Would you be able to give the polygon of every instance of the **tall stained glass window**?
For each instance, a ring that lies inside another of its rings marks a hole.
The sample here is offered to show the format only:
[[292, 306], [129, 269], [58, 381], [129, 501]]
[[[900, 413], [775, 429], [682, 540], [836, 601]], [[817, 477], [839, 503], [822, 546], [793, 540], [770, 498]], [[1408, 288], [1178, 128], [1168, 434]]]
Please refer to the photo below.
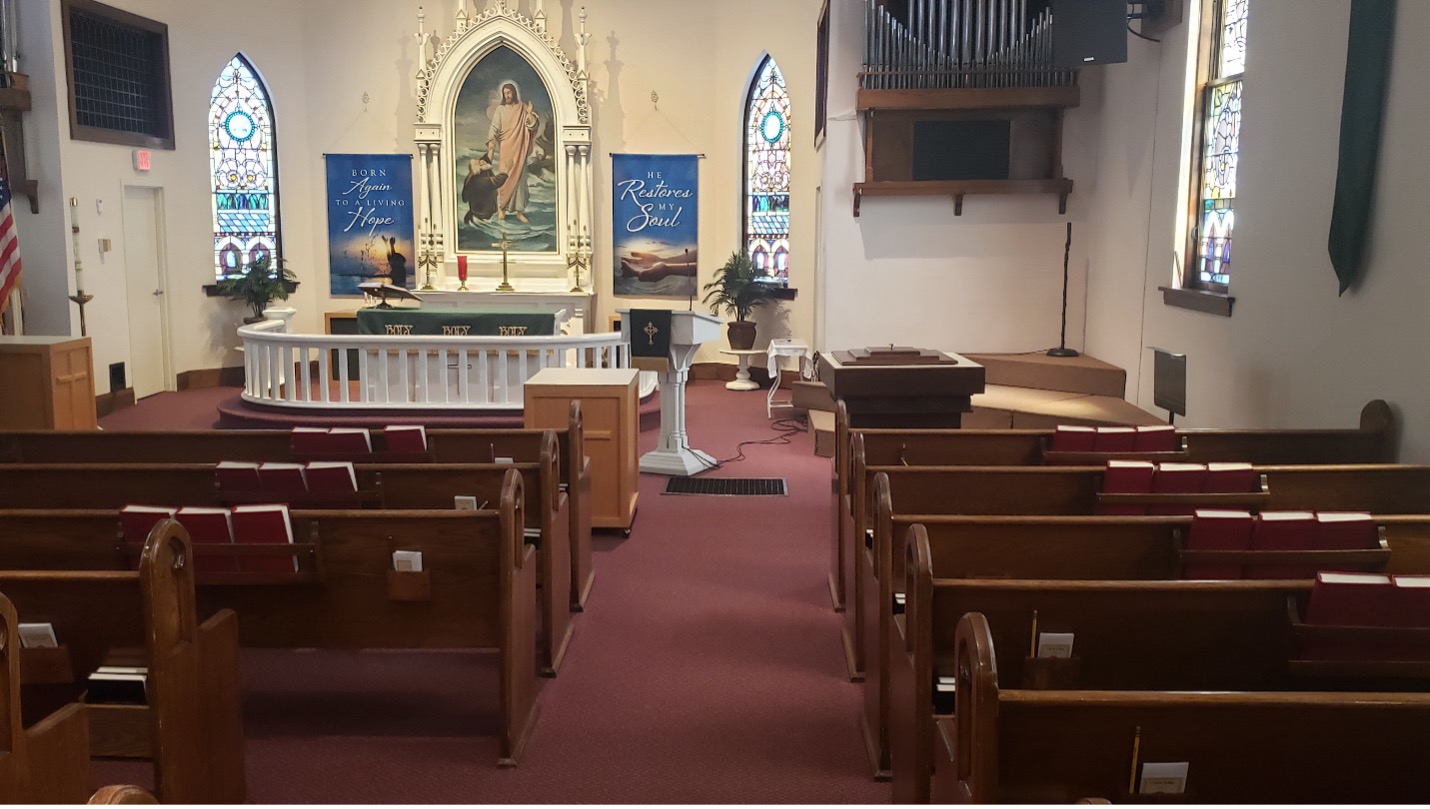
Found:
[[223, 69], [212, 91], [210, 114], [211, 173], [213, 200], [216, 275], [220, 280], [250, 262], [281, 255], [273, 113], [267, 90], [251, 65], [242, 55], [236, 55]]
[[1194, 242], [1196, 258], [1191, 286], [1222, 292], [1228, 291], [1233, 264], [1233, 240], [1240, 131], [1242, 119], [1242, 96], [1249, 0], [1211, 0], [1212, 24], [1211, 50], [1205, 61], [1205, 81], [1201, 94], [1202, 133], [1199, 150], [1200, 166], [1195, 184], [1198, 188], [1197, 221]]
[[767, 56], [756, 73], [747, 97], [744, 125], [745, 153], [745, 178], [743, 215], [745, 244], [757, 272], [783, 287], [788, 285], [790, 204], [790, 101], [783, 77], [774, 59]]

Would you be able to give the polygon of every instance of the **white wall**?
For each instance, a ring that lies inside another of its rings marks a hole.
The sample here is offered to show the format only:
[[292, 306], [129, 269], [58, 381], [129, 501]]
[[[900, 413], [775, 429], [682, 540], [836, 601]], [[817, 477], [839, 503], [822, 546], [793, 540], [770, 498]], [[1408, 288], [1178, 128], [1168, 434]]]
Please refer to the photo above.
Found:
[[[1417, 43], [1430, 33], [1430, 3], [1400, 3], [1369, 259], [1360, 284], [1340, 298], [1326, 249], [1336, 169], [1350, 0], [1256, 0], [1251, 9], [1232, 286], [1236, 309], [1230, 319], [1165, 307], [1155, 287], [1169, 282], [1177, 207], [1186, 28], [1169, 33], [1161, 46], [1133, 45], [1134, 62], [1109, 69], [1097, 215], [1101, 222], [1089, 285], [1089, 351], [1134, 370], [1128, 397], [1152, 408], [1151, 354], [1145, 346], [1161, 346], [1188, 354], [1188, 424], [1226, 426], [1349, 426], [1369, 398], [1390, 400], [1404, 422], [1402, 460], [1430, 461], [1430, 376], [1422, 347], [1430, 327], [1424, 312], [1430, 286], [1425, 267], [1425, 211], [1430, 209], [1430, 167], [1424, 159], [1423, 134], [1430, 125], [1430, 57]], [[1149, 247], [1139, 262], [1138, 243], [1150, 210]]]
[[[295, 329], [321, 331], [323, 312], [357, 307], [360, 299], [328, 297], [324, 152], [411, 152], [417, 5], [426, 7], [428, 29], [447, 35], [458, 1], [408, 0], [247, 0], [240, 13], [265, 25], [233, 25], [236, 5], [218, 0], [111, 0], [112, 5], [169, 25], [176, 149], [153, 152], [154, 171], [141, 176], [132, 170], [131, 148], [69, 140], [67, 101], [52, 89], [65, 83], [58, 0], [37, 0], [22, 11], [34, 46], [26, 49], [35, 95], [32, 171], [40, 177], [47, 204], [41, 218], [21, 218], [32, 331], [70, 332], [64, 280], [70, 273], [67, 221], [61, 221], [60, 199], [80, 198], [86, 289], [97, 298], [87, 311], [98, 371], [129, 356], [121, 203], [124, 184], [161, 187], [165, 196], [173, 367], [176, 372], [240, 364], [233, 329], [246, 311], [237, 304], [204, 297], [201, 287], [212, 282], [212, 227], [208, 180], [207, 112], [212, 85], [223, 65], [238, 51], [249, 57], [271, 90], [277, 126], [284, 255], [302, 283], [289, 303], [299, 309]], [[655, 9], [640, 0], [597, 0], [588, 4], [596, 154], [596, 324], [603, 324], [610, 313], [643, 300], [611, 297], [609, 153], [623, 151], [704, 153], [701, 200], [702, 283], [739, 243], [742, 102], [753, 71], [768, 46], [783, 71], [794, 101], [794, 183], [791, 284], [802, 289], [790, 322], [798, 335], [812, 334], [814, 311], [814, 199], [819, 163], [813, 147], [814, 36], [819, 0], [725, 0], [718, 4], [674, 3]], [[576, 0], [548, 0], [549, 29], [573, 56]], [[748, 22], [753, 16], [787, 35], [752, 39]], [[99, 263], [99, 238], [111, 238], [114, 249]], [[650, 92], [659, 92], [661, 116], [653, 114]], [[722, 359], [710, 345], [701, 359]], [[45, 71], [58, 74], [46, 90]]]
[[1088, 107], [1099, 77], [1087, 72], [1082, 105], [1066, 114], [1063, 153], [1064, 173], [1075, 181], [1066, 216], [1060, 215], [1056, 196], [966, 196], [961, 217], [955, 217], [952, 198], [864, 198], [860, 218], [853, 217], [853, 184], [864, 179], [863, 130], [856, 108], [857, 73], [861, 69], [864, 19], [863, 0], [832, 0], [832, 17], [828, 139], [823, 147], [824, 267], [821, 349], [843, 349], [890, 342], [964, 352], [1033, 351], [1058, 345], [1065, 221], [1074, 221], [1069, 300], [1068, 345], [1081, 349], [1088, 242], [1088, 190], [1094, 181], [1099, 132], [1098, 110]]

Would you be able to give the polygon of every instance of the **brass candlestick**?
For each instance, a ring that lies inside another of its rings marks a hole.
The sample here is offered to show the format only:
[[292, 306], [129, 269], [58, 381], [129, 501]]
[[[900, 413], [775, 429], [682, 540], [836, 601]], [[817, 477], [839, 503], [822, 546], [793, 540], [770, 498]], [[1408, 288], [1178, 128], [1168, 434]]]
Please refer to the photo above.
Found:
[[94, 296], [86, 294], [81, 290], [75, 295], [69, 296], [69, 300], [75, 302], [79, 307], [79, 311], [81, 331], [81, 336], [87, 336], [87, 327], [85, 311], [85, 306], [94, 299]]
[[514, 292], [515, 288], [509, 283], [508, 264], [508, 249], [514, 245], [508, 241], [505, 231], [502, 231], [502, 237], [500, 242], [491, 244], [495, 247], [502, 249], [502, 283], [496, 287], [496, 291], [507, 292]]
[[420, 290], [424, 291], [434, 291], [433, 275], [436, 268], [441, 262], [442, 256], [440, 235], [434, 232], [424, 220], [424, 231], [421, 237], [422, 246], [418, 259], [419, 267], [426, 269], [425, 281]]

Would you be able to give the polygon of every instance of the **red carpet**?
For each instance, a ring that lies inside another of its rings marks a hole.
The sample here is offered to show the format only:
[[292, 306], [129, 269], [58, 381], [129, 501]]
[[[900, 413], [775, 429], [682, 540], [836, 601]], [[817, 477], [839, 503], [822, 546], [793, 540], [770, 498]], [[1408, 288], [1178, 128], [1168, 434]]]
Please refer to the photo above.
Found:
[[[597, 536], [596, 580], [587, 612], [577, 617], [575, 635], [561, 674], [542, 688], [539, 721], [519, 768], [499, 771], [491, 734], [493, 658], [476, 653], [362, 653], [251, 651], [243, 653], [249, 786], [254, 802], [379, 803], [865, 803], [888, 802], [889, 788], [870, 779], [857, 724], [859, 692], [844, 676], [837, 615], [830, 609], [826, 578], [831, 515], [829, 459], [815, 457], [807, 432], [787, 446], [746, 446], [748, 459], [708, 475], [786, 477], [791, 496], [758, 498], [661, 496], [665, 478], [642, 475], [640, 506], [632, 537]], [[693, 444], [719, 458], [734, 456], [739, 441], [772, 437], [762, 392], [728, 393], [718, 381], [691, 385], [689, 423]], [[96, 767], [96, 781], [150, 780], [146, 766], [104, 763]], [[152, 427], [172, 428], [213, 418], [213, 410], [180, 418], [168, 401]], [[153, 399], [105, 420], [105, 426], [140, 427]], [[653, 448], [657, 434], [645, 432], [642, 449]]]

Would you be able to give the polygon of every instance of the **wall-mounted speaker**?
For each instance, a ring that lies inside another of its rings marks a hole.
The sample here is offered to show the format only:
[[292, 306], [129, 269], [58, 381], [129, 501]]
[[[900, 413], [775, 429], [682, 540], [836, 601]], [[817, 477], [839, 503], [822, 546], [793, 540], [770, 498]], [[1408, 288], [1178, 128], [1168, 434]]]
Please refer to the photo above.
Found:
[[1053, 66], [1057, 68], [1072, 69], [1099, 64], [1127, 62], [1128, 0], [1049, 0], [1052, 11]]

